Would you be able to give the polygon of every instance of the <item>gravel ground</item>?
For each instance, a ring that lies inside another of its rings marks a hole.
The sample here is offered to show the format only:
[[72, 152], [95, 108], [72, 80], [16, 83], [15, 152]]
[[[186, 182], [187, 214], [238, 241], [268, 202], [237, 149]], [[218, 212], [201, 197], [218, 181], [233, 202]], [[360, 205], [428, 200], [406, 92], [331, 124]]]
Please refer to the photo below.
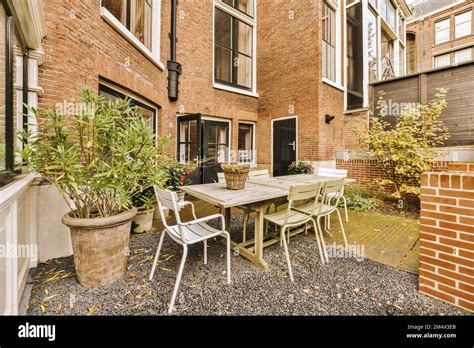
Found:
[[[299, 235], [291, 239], [290, 246], [295, 283], [289, 281], [283, 249], [276, 245], [265, 250], [265, 257], [271, 268], [266, 273], [242, 258], [234, 256], [232, 260], [232, 285], [226, 285], [225, 266], [225, 248], [220, 242], [214, 241], [208, 245], [208, 266], [202, 263], [203, 249], [200, 244], [190, 248], [174, 313], [176, 315], [470, 315], [467, 312], [419, 293], [417, 287], [418, 277], [414, 275], [368, 260], [360, 262], [352, 258], [331, 258], [328, 265], [322, 265], [312, 236]], [[161, 259], [152, 283], [148, 278], [160, 233], [150, 233], [131, 237], [131, 254], [128, 271], [124, 278], [112, 285], [98, 289], [84, 289], [76, 282], [72, 257], [54, 260], [40, 266], [31, 273], [34, 280], [32, 292], [27, 311], [31, 315], [165, 315], [176, 277], [181, 255], [181, 247], [166, 237]], [[233, 226], [238, 226], [240, 216], [233, 219]]]

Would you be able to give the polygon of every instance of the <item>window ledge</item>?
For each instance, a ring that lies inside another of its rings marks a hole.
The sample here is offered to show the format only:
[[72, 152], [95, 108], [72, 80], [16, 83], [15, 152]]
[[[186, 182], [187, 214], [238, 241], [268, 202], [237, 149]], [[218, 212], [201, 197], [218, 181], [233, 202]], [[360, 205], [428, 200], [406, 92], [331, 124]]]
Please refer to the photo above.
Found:
[[165, 69], [165, 65], [160, 61], [159, 55], [154, 54], [142, 43], [111, 13], [105, 8], [101, 6], [101, 17], [110, 25], [120, 34], [126, 39], [134, 46], [147, 58], [154, 64], [162, 71], [166, 70]]
[[244, 95], [256, 98], [260, 97], [259, 96], [259, 94], [255, 92], [251, 91], [248, 91], [234, 87], [221, 84], [217, 83], [214, 83], [214, 88], [230, 92]]
[[0, 206], [4, 205], [17, 195], [24, 191], [27, 187], [31, 185], [35, 179], [35, 175], [32, 174], [26, 175], [19, 174], [18, 176], [13, 179], [11, 183], [8, 184], [2, 188], [0, 188]]
[[328, 79], [323, 77], [322, 80], [322, 82], [341, 91], [344, 92], [344, 88], [343, 86]]
[[359, 113], [366, 112], [370, 110], [370, 108], [368, 107], [363, 107], [365, 108], [361, 108], [352, 110], [347, 110], [342, 113], [345, 115], [349, 115]]

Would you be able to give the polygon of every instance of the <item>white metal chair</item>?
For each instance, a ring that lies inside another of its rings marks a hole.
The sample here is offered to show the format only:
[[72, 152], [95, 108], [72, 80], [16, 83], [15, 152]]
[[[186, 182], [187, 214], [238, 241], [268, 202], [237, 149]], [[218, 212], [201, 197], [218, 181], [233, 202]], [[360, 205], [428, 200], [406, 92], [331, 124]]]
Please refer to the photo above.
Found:
[[[229, 233], [225, 231], [225, 220], [223, 215], [217, 214], [198, 219], [196, 216], [194, 206], [192, 202], [187, 202], [183, 205], [190, 205], [192, 209], [192, 213], [194, 220], [189, 222], [182, 222], [180, 217], [179, 210], [180, 206], [177, 201], [177, 193], [161, 189], [155, 187], [155, 192], [161, 217], [165, 228], [160, 239], [152, 269], [149, 277], [150, 281], [152, 280], [159, 258], [165, 235], [169, 235], [174, 241], [183, 246], [183, 254], [177, 278], [168, 310], [168, 314], [172, 313], [180, 283], [188, 251], [188, 245], [204, 242], [204, 264], [207, 264], [207, 240], [220, 236], [227, 238], [227, 279], [229, 285], [231, 281], [231, 253], [230, 244], [231, 242]], [[168, 225], [164, 213], [165, 208], [173, 212], [176, 219], [176, 225], [172, 226]], [[208, 220], [221, 219], [221, 229], [216, 229], [207, 224]]]
[[[320, 204], [318, 200], [320, 195], [323, 183], [316, 184], [292, 186], [289, 191], [288, 200], [288, 206], [286, 210], [263, 216], [266, 221], [275, 225], [281, 227], [281, 238], [284, 248], [291, 281], [292, 283], [294, 281], [291, 263], [288, 248], [287, 239], [285, 235], [288, 229], [302, 226], [306, 226], [307, 223], [312, 222], [316, 235], [316, 239], [319, 250], [322, 263], [324, 264], [327, 259], [327, 255], [323, 256], [326, 252], [324, 243], [322, 239], [322, 232], [313, 217], [316, 213]], [[295, 205], [301, 202], [309, 202], [305, 206], [308, 213], [299, 211], [295, 209]]]
[[[321, 191], [322, 199], [315, 213], [314, 212], [312, 204], [310, 203], [300, 207], [296, 207], [295, 210], [313, 216], [316, 220], [319, 231], [322, 232], [321, 223], [321, 219], [326, 217], [329, 219], [331, 215], [335, 212], [337, 213], [344, 241], [345, 247], [349, 246], [348, 245], [347, 239], [340, 212], [339, 213], [338, 205], [341, 198], [340, 192], [343, 190], [344, 184], [344, 179], [338, 179], [340, 180], [326, 182]], [[325, 260], [329, 262], [326, 250], [324, 247]], [[324, 238], [321, 232], [320, 236], [322, 245], [324, 245]]]
[[[327, 177], [342, 178], [347, 178], [348, 170], [335, 169], [331, 168], [318, 168], [317, 176], [322, 176]], [[347, 203], [347, 201], [344, 195], [344, 186], [340, 194], [340, 198], [343, 200], [345, 213], [345, 218], [347, 224], [349, 221]], [[335, 198], [335, 194], [330, 196], [331, 199]]]

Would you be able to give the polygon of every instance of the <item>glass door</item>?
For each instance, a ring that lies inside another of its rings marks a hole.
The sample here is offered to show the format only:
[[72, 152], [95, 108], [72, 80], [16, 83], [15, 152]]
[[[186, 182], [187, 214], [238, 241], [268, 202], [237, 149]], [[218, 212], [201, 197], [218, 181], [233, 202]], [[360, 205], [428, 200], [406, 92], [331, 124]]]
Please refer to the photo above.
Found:
[[[202, 156], [201, 153], [202, 149], [201, 142], [202, 144], [201, 129], [202, 128], [201, 121], [201, 114], [194, 114], [192, 115], [182, 116], [178, 118], [178, 161], [181, 163], [200, 161]], [[202, 184], [202, 168], [198, 167], [190, 177], [192, 184]]]
[[202, 158], [203, 178], [203, 183], [209, 183], [218, 182], [217, 174], [220, 168], [219, 169], [219, 164], [228, 162], [229, 156], [229, 122], [224, 122], [209, 120], [203, 120], [203, 154]]

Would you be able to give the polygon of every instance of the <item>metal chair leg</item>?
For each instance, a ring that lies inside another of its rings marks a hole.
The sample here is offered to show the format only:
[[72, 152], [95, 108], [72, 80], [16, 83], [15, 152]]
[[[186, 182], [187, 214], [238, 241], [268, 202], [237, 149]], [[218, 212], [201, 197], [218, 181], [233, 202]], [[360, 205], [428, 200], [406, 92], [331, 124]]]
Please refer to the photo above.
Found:
[[226, 232], [222, 234], [225, 235], [225, 236], [227, 240], [227, 281], [229, 285], [231, 282], [231, 241], [230, 236], [228, 232]]
[[161, 250], [165, 235], [166, 235], [166, 231], [163, 231], [159, 243], [155, 257], [151, 272], [150, 273], [149, 280], [151, 281], [153, 278], [155, 271], [159, 258]]
[[317, 225], [313, 218], [312, 220], [313, 226], [315, 230], [316, 240], [320, 255], [321, 260], [324, 265], [325, 261], [322, 250], [324, 246], [321, 242], [319, 234], [320, 228], [319, 219]]
[[342, 220], [341, 215], [338, 209], [336, 209], [336, 210], [338, 217], [340, 225], [344, 240], [345, 246], [346, 247], [348, 247], [348, 244], [344, 228]]
[[345, 215], [346, 223], [348, 223], [349, 222], [348, 211], [347, 205], [347, 201], [345, 197], [346, 196], [342, 196], [343, 201], [344, 203]]
[[188, 249], [187, 250], [187, 245], [183, 245], [184, 250], [177, 278], [173, 292], [171, 301], [169, 305], [168, 312], [168, 314], [171, 314], [173, 310], [174, 305], [181, 280], [184, 267], [187, 255]]
[[204, 243], [204, 263], [206, 266], [208, 262], [207, 253], [207, 240], [205, 240]]
[[284, 247], [287, 263], [289, 271], [290, 278], [291, 282], [294, 282], [293, 274], [292, 269], [290, 258], [289, 254], [288, 247], [285, 236], [286, 227], [283, 227], [281, 232], [283, 236], [282, 240], [283, 240]]

